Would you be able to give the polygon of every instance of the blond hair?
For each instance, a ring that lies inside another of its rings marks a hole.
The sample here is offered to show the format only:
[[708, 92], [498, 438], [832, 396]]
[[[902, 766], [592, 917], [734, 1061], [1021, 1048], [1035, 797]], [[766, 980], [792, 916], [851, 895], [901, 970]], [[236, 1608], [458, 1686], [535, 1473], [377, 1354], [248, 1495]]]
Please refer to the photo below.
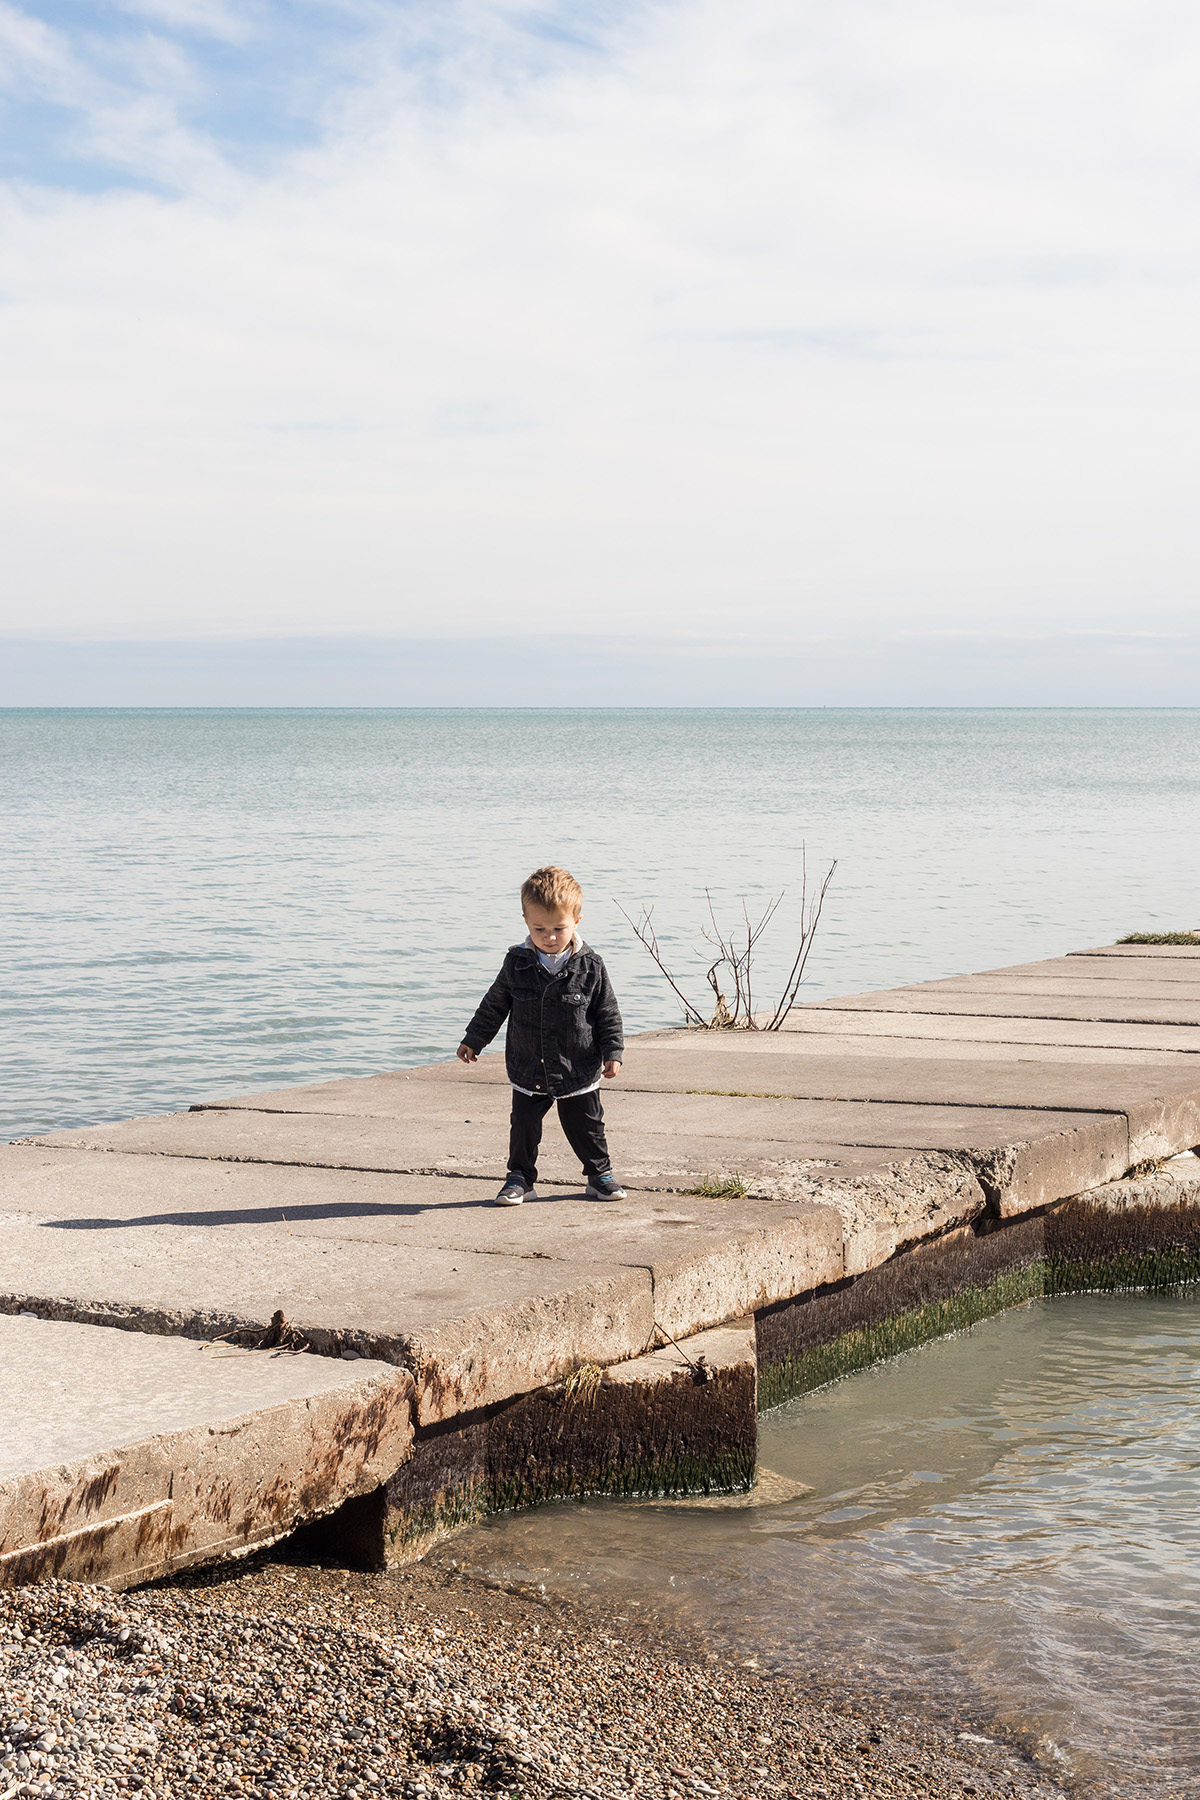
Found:
[[554, 866], [545, 866], [534, 871], [523, 883], [521, 889], [521, 900], [523, 913], [532, 904], [548, 912], [568, 911], [578, 918], [582, 910], [582, 891], [578, 883], [568, 871]]

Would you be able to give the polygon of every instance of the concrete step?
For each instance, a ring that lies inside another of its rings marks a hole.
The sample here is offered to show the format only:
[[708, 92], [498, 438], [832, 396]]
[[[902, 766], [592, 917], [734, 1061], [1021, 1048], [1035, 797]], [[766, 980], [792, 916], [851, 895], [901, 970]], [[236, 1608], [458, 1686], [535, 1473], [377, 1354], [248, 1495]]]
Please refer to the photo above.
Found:
[[73, 1580], [143, 1581], [189, 1563], [243, 1553], [386, 1482], [413, 1452], [412, 1379], [406, 1371], [381, 1363], [272, 1352], [29, 1317], [0, 1315], [0, 1361], [10, 1377], [0, 1386], [0, 1582], [17, 1583], [52, 1576]]

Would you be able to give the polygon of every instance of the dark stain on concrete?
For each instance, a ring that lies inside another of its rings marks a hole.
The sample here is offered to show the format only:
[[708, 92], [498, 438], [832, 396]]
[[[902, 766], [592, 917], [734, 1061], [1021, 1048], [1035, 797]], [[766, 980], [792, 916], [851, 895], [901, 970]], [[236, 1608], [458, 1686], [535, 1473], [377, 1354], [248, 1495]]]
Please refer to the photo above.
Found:
[[305, 1532], [302, 1546], [313, 1555], [333, 1555], [358, 1567], [377, 1567], [415, 1555], [432, 1537], [491, 1513], [565, 1497], [732, 1492], [752, 1486], [757, 1452], [757, 1402], [754, 1364], [750, 1361], [730, 1367], [709, 1367], [702, 1383], [688, 1367], [645, 1382], [600, 1382], [589, 1398], [573, 1401], [564, 1382], [418, 1430], [412, 1458], [375, 1494], [351, 1501]]

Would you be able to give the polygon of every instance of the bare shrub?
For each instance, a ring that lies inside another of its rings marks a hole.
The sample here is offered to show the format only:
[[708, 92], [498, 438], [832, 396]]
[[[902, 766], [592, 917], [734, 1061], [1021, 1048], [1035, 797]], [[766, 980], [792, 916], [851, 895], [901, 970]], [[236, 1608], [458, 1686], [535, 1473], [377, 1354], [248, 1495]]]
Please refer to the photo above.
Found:
[[705, 890], [709, 918], [701, 933], [710, 947], [718, 952], [704, 975], [714, 997], [714, 1009], [707, 1016], [687, 995], [668, 968], [653, 925], [653, 908], [643, 907], [636, 921], [618, 901], [620, 911], [683, 1007], [687, 1025], [712, 1030], [741, 1029], [779, 1031], [796, 1004], [826, 896], [838, 864], [833, 860], [818, 886], [810, 895], [806, 859], [802, 854], [799, 945], [775, 1008], [760, 1017], [755, 1011], [753, 990], [755, 953], [760, 939], [778, 910], [787, 890], [769, 900], [758, 919], [752, 918], [745, 900], [742, 904], [742, 920], [730, 927], [720, 925], [709, 890]]

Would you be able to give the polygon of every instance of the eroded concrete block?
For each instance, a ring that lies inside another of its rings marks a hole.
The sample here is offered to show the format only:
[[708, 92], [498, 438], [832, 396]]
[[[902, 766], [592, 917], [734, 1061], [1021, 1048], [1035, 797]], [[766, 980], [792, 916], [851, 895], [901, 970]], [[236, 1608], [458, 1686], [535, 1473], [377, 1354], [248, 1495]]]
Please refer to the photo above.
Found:
[[1041, 1212], [1002, 1221], [992, 1210], [939, 1237], [914, 1244], [885, 1262], [822, 1292], [779, 1302], [757, 1314], [761, 1398], [770, 1405], [1034, 1298], [1068, 1292], [1159, 1288], [1200, 1281], [1200, 1159], [1188, 1155], [1145, 1178], [1120, 1180], [1063, 1200]]
[[414, 1371], [418, 1424], [425, 1425], [496, 1403], [568, 1375], [579, 1363], [617, 1361], [634, 1355], [652, 1337], [654, 1304], [649, 1271], [637, 1268], [600, 1278], [576, 1279], [571, 1285], [458, 1320], [403, 1334], [401, 1346], [404, 1361]]
[[841, 1218], [844, 1250], [842, 1274], [854, 1276], [885, 1262], [901, 1248], [984, 1214], [989, 1200], [970, 1162], [962, 1157], [931, 1153], [916, 1157], [894, 1159], [886, 1165], [857, 1172], [840, 1169], [781, 1165], [773, 1187], [780, 1199], [803, 1199], [836, 1209]]
[[731, 1492], [747, 1489], [753, 1481], [757, 1448], [757, 1362], [753, 1319], [746, 1319], [604, 1370], [584, 1365], [566, 1382], [517, 1397], [506, 1405], [419, 1432], [413, 1456], [380, 1494], [330, 1518], [311, 1542], [372, 1567], [422, 1554], [434, 1539], [492, 1512], [561, 1497], [606, 1494], [623, 1496]]
[[1128, 1109], [1129, 1139], [1129, 1167], [1160, 1157], [1171, 1157], [1200, 1143], [1200, 1087], [1188, 1090], [1162, 1091], [1155, 1096], [1130, 1104]]
[[1053, 1203], [1069, 1195], [1119, 1179], [1130, 1167], [1129, 1126], [1125, 1116], [1086, 1120], [1073, 1127], [975, 1153], [970, 1158], [986, 1193], [1003, 1218], [1014, 1217]]
[[412, 1451], [413, 1383], [407, 1372], [383, 1365], [256, 1352], [28, 1318], [0, 1316], [0, 1354], [8, 1378], [0, 1393], [0, 1581], [11, 1585], [51, 1576], [126, 1585], [199, 1561], [239, 1554], [386, 1482]]
[[653, 1270], [655, 1324], [677, 1337], [729, 1318], [730, 1312], [750, 1313], [787, 1295], [800, 1293], [841, 1278], [843, 1271], [843, 1217], [835, 1206], [797, 1202], [779, 1210], [777, 1221], [749, 1232], [744, 1231], [718, 1242], [654, 1261]]

